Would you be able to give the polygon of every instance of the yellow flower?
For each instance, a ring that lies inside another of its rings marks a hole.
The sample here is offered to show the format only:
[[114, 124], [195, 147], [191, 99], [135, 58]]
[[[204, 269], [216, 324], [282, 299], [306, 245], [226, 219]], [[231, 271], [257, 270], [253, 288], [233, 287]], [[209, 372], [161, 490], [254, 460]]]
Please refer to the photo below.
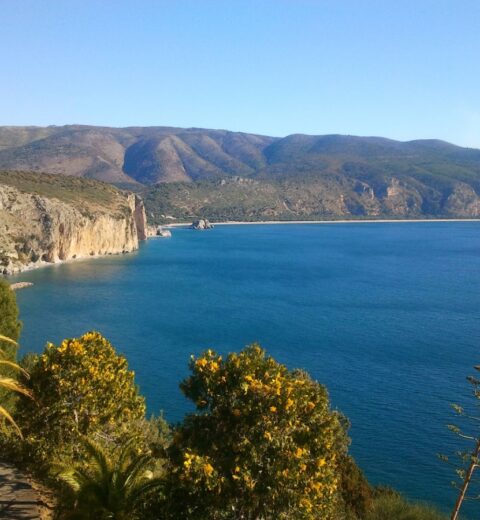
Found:
[[263, 433], [265, 434], [263, 435], [266, 440], [270, 441], [272, 440], [272, 436], [270, 432], [266, 431], [268, 432]]
[[305, 450], [299, 447], [298, 447], [295, 452], [294, 456], [297, 458], [301, 458], [303, 455], [305, 451]]
[[315, 408], [315, 404], [313, 402], [309, 401], [307, 404], [307, 409], [310, 411], [314, 409]]
[[271, 406], [270, 409], [271, 412], [273, 413], [277, 412], [277, 408], [275, 406]]
[[204, 368], [207, 364], [208, 363], [206, 359], [204, 358], [200, 358], [195, 362], [195, 366], [197, 367]]
[[293, 406], [294, 402], [292, 399], [288, 398], [286, 404], [286, 409], [288, 409]]
[[212, 474], [214, 470], [213, 466], [209, 463], [206, 463], [203, 467], [203, 471], [205, 475], [205, 476], [210, 477]]
[[302, 498], [300, 501], [300, 505], [305, 509], [308, 511], [311, 511], [312, 509], [312, 503], [306, 498]]

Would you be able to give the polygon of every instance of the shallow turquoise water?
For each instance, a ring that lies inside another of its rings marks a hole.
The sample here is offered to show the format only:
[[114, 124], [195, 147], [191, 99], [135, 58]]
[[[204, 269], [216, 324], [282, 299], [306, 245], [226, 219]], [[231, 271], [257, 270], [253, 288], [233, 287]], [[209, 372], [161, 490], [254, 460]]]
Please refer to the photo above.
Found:
[[177, 421], [190, 408], [178, 389], [178, 382], [186, 375], [189, 356], [211, 346], [221, 352], [240, 349], [249, 342], [259, 341], [272, 355], [289, 366], [305, 368], [329, 389], [333, 403], [351, 419], [352, 452], [372, 482], [388, 483], [413, 497], [430, 500], [448, 510], [455, 496], [449, 485], [452, 471], [435, 457], [437, 452], [447, 452], [461, 446], [444, 425], [453, 419], [448, 403], [468, 400], [468, 387], [465, 378], [480, 361], [479, 343], [480, 319], [480, 225], [476, 223], [399, 223], [391, 224], [275, 225], [218, 227], [205, 233], [176, 228], [170, 240], [150, 240], [135, 254], [74, 262], [26, 273], [16, 278], [34, 282], [35, 286], [17, 293], [24, 325], [22, 349], [40, 351], [45, 342], [78, 335], [90, 329], [100, 330], [127, 356], [152, 412], [164, 410], [168, 420]]

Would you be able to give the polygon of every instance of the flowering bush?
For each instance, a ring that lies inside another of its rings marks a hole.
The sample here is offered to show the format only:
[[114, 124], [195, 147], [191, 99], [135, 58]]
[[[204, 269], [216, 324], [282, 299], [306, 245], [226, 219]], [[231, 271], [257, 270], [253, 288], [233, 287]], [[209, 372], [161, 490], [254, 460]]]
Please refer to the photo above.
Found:
[[77, 339], [66, 339], [58, 346], [48, 344], [43, 354], [35, 359], [30, 369], [30, 379], [28, 383], [36, 399], [36, 403], [23, 403], [19, 410], [27, 441], [33, 446], [42, 447], [44, 457], [52, 455], [46, 452], [49, 445], [66, 451], [69, 444], [75, 447], [80, 435], [91, 437], [94, 434], [101, 434], [113, 438], [117, 436], [133, 422], [144, 417], [145, 407], [144, 398], [140, 396], [134, 382], [134, 372], [129, 370], [126, 359], [116, 353], [112, 345], [97, 332], [89, 332]]
[[301, 371], [290, 371], [270, 357], [257, 345], [252, 345], [239, 354], [230, 354], [225, 360], [210, 349], [197, 359], [192, 358], [190, 366], [192, 375], [180, 385], [186, 396], [196, 404], [199, 413], [188, 416], [176, 432], [171, 451], [170, 516], [186, 518], [305, 519], [321, 518], [325, 520], [336, 517], [339, 501], [339, 475], [338, 460], [346, 452], [347, 440], [341, 416], [330, 409], [326, 389]]

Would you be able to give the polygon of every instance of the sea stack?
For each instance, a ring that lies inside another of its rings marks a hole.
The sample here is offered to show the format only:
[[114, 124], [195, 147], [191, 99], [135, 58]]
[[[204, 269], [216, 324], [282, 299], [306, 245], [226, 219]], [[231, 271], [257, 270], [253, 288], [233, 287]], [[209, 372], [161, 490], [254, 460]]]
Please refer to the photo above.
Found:
[[210, 223], [208, 219], [198, 219], [193, 222], [190, 227], [191, 229], [200, 230], [213, 229], [214, 225]]

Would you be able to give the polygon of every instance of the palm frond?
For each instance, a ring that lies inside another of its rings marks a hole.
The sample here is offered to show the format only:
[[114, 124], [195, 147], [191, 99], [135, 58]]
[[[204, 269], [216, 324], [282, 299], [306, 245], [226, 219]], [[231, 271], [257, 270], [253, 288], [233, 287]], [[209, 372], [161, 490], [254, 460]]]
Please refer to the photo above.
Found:
[[140, 475], [145, 472], [150, 461], [150, 457], [147, 455], [143, 455], [137, 457], [133, 459], [129, 465], [125, 470], [125, 477], [126, 475], [125, 484], [125, 488], [131, 487], [135, 487], [135, 485], [139, 480]]
[[84, 442], [85, 447], [88, 453], [91, 457], [92, 461], [97, 468], [100, 474], [107, 475], [110, 471], [110, 467], [107, 455], [101, 446], [92, 441], [88, 439], [85, 439]]
[[129, 499], [130, 503], [134, 504], [138, 501], [144, 496], [151, 491], [155, 491], [160, 489], [165, 486], [165, 479], [158, 477], [149, 480], [138, 486], [133, 489], [129, 495]]
[[8, 337], [1, 334], [0, 335], [0, 341], [6, 342], [11, 344], [17, 347], [18, 347], [18, 343], [12, 339]]
[[133, 449], [132, 449], [135, 439], [132, 437], [127, 440], [121, 447], [120, 453], [118, 457], [117, 465], [119, 468], [123, 468], [132, 454]]
[[0, 377], [0, 387], [22, 394], [30, 398], [33, 398], [32, 392], [17, 381], [15, 379], [7, 377]]
[[0, 359], [0, 366], [7, 366], [13, 369], [18, 371], [27, 378], [29, 378], [30, 377], [28, 372], [16, 363], [11, 361], [5, 360]]
[[20, 429], [10, 414], [3, 406], [0, 406], [0, 416], [3, 416], [15, 429], [20, 437], [23, 438], [22, 434]]
[[81, 489], [82, 485], [82, 479], [80, 479], [78, 473], [74, 470], [63, 470], [55, 475], [56, 478], [64, 483], [75, 492], [77, 492]]

